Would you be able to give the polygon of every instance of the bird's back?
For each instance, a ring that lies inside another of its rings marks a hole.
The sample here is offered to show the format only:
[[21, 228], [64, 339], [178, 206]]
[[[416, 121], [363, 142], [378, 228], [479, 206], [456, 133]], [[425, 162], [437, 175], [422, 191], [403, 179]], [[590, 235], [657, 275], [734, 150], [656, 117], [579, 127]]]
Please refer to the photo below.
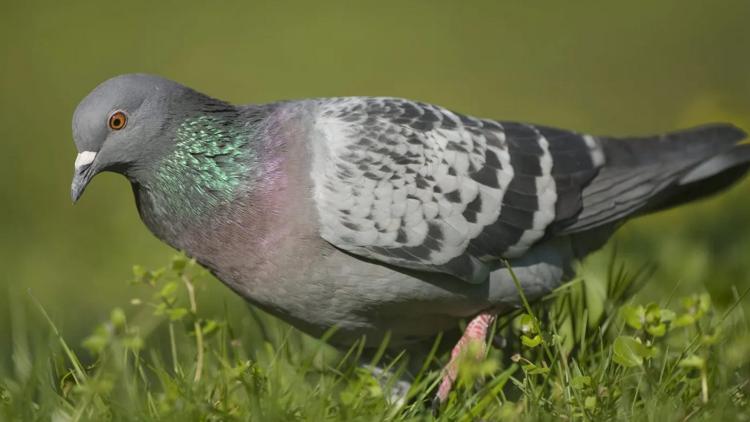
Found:
[[[322, 237], [332, 244], [356, 255], [405, 268], [450, 274], [467, 282], [482, 283], [503, 258], [521, 258], [535, 245], [552, 238], [615, 226], [634, 216], [669, 205], [701, 186], [701, 196], [710, 188], [727, 185], [746, 169], [747, 158], [724, 160], [720, 157], [737, 155], [744, 147], [736, 145], [746, 134], [732, 125], [716, 124], [653, 137], [619, 138], [594, 136], [537, 125], [481, 119], [455, 113], [437, 106], [391, 98], [347, 98], [321, 101], [314, 123], [312, 142], [314, 196], [320, 219]], [[714, 165], [702, 173], [695, 168], [712, 159]], [[701, 181], [711, 172], [711, 187]]]

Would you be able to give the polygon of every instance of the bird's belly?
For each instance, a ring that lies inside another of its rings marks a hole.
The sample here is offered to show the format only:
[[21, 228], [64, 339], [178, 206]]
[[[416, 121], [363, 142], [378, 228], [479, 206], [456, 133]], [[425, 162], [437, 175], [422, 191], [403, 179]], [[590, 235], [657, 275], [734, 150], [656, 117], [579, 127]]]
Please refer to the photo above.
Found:
[[[367, 345], [378, 346], [388, 332], [392, 346], [420, 341], [442, 331], [454, 328], [460, 319], [469, 318], [485, 309], [495, 309], [502, 313], [519, 306], [518, 294], [509, 272], [504, 268], [495, 270], [487, 283], [470, 284], [448, 275], [398, 269], [355, 257], [321, 242], [320, 253], [300, 257], [296, 260], [272, 265], [278, 271], [256, 272], [259, 277], [251, 282], [217, 270], [217, 275], [250, 301], [312, 335], [319, 336], [335, 327], [331, 342], [346, 346], [365, 336]], [[560, 254], [560, 245], [539, 247], [512, 264], [529, 299], [538, 298], [558, 285], [563, 278], [571, 260], [564, 254]]]

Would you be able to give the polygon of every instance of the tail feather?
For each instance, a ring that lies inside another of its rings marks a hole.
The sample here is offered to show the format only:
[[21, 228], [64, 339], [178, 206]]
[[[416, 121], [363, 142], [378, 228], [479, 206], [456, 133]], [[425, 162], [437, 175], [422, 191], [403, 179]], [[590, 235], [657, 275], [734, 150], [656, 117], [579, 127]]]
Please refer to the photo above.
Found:
[[742, 144], [735, 147], [727, 152], [717, 156], [698, 166], [681, 178], [678, 183], [667, 192], [662, 202], [654, 201], [642, 213], [654, 212], [678, 206], [686, 203], [705, 198], [722, 191], [742, 179], [750, 169], [750, 144]]
[[703, 179], [707, 179], [719, 175], [726, 170], [738, 168], [746, 168], [750, 163], [750, 144], [739, 144], [727, 152], [717, 156], [698, 166], [685, 175], [679, 182], [680, 185], [690, 185]]
[[565, 234], [576, 233], [615, 223], [631, 217], [681, 204], [713, 193], [729, 185], [743, 176], [750, 166], [750, 146], [737, 144], [747, 135], [741, 130], [728, 124], [715, 124], [672, 133], [658, 137], [621, 139], [615, 138], [599, 138], [607, 161], [600, 171], [583, 190], [581, 212], [573, 219], [565, 223], [560, 233]]

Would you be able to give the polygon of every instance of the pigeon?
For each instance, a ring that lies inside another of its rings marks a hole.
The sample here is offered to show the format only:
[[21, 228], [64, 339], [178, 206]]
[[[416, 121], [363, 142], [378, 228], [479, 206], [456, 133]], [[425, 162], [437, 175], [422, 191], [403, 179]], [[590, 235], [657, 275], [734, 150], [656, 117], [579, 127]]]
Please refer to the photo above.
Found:
[[741, 129], [729, 124], [711, 124], [657, 136], [621, 137], [595, 136], [539, 125], [471, 117], [435, 105], [391, 97], [352, 97], [305, 99], [257, 105], [233, 105], [159, 76], [127, 73], [102, 82], [78, 104], [71, 127], [77, 151], [71, 194], [75, 203], [95, 175], [106, 170], [122, 174], [130, 181], [140, 218], [157, 238], [195, 259], [242, 298], [316, 337], [336, 328], [329, 341], [342, 348], [364, 339], [365, 346], [377, 346], [387, 337], [391, 348], [405, 348], [457, 328], [459, 321], [470, 321], [452, 352], [436, 395], [438, 402], [446, 400], [456, 377], [458, 357], [471, 341], [483, 344], [494, 318], [518, 308], [522, 300], [512, 278], [516, 276], [528, 300], [538, 299], [574, 276], [573, 264], [603, 246], [616, 229], [629, 219], [703, 198], [738, 181], [750, 168], [750, 148]]

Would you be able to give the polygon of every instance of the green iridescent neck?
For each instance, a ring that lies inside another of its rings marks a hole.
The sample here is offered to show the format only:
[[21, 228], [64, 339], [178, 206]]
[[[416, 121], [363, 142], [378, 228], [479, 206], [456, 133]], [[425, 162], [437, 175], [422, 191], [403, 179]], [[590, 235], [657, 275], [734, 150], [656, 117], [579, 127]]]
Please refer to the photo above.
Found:
[[239, 122], [235, 115], [220, 115], [203, 115], [184, 120], [175, 131], [174, 148], [156, 165], [154, 181], [149, 188], [152, 196], [152, 205], [158, 213], [178, 217], [198, 217], [217, 206], [231, 202], [241, 192], [257, 162], [255, 150], [249, 145], [255, 128]]

